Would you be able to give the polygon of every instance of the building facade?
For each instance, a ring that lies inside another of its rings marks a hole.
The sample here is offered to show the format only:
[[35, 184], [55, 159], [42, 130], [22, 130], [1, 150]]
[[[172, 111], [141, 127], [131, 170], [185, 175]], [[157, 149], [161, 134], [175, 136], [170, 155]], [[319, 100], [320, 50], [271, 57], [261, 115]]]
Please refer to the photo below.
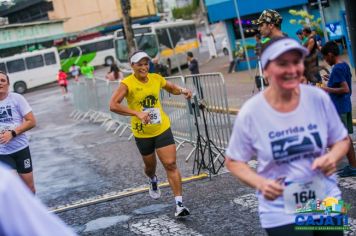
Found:
[[[292, 24], [291, 19], [301, 19], [290, 14], [288, 10], [307, 10], [310, 14], [314, 15], [315, 19], [319, 18], [320, 16], [319, 10], [315, 7], [311, 7], [308, 0], [295, 0], [291, 1], [279, 0], [270, 1], [260, 0], [251, 0], [247, 1], [243, 0], [204, 0], [207, 8], [210, 23], [223, 22], [225, 23], [226, 29], [228, 35], [232, 50], [235, 48], [235, 41], [241, 39], [235, 4], [234, 1], [236, 1], [244, 32], [248, 44], [254, 44], [255, 42], [253, 37], [257, 31], [257, 26], [253, 23], [259, 16], [264, 9], [273, 9], [278, 11], [282, 15], [283, 19], [282, 25], [281, 27], [283, 32], [287, 34], [288, 36], [296, 38], [296, 31], [304, 26], [297, 24]], [[331, 28], [340, 23], [341, 19], [341, 15], [340, 12], [344, 10], [343, 0], [329, 0], [329, 7], [324, 8], [324, 13], [327, 29], [331, 24]], [[337, 39], [343, 36], [335, 34], [333, 39]]]

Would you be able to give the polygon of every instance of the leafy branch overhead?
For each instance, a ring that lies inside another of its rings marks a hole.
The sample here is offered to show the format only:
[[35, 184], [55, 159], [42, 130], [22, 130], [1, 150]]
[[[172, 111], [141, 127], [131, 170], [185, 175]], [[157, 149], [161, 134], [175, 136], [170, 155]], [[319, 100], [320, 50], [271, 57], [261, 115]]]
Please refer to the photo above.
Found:
[[[304, 10], [297, 10], [291, 9], [290, 8], [289, 13], [297, 18], [289, 20], [290, 24], [298, 24], [302, 26], [303, 27], [308, 26], [315, 29], [316, 30], [318, 34], [322, 34], [322, 30], [320, 26], [321, 22], [321, 18], [319, 18], [315, 19], [315, 16], [311, 14]], [[309, 24], [308, 22], [309, 20]]]

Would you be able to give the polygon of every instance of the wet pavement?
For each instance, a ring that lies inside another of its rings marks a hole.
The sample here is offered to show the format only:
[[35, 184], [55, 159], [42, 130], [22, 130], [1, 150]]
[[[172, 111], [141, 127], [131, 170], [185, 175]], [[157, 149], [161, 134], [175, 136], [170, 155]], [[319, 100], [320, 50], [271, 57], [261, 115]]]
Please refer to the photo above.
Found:
[[[133, 140], [128, 140], [128, 133], [121, 137], [105, 130], [99, 123], [94, 123], [87, 120], [77, 121], [69, 116], [74, 109], [71, 98], [63, 99], [57, 86], [52, 85], [29, 92], [25, 95], [32, 106], [37, 119], [38, 126], [30, 132], [30, 146], [33, 158], [35, 180], [37, 189], [37, 196], [50, 208], [76, 203], [90, 199], [99, 199], [124, 193], [121, 197], [111, 198], [112, 200], [64, 211], [57, 214], [80, 235], [264, 235], [258, 220], [257, 203], [253, 190], [237, 182], [230, 174], [223, 170], [220, 174], [211, 178], [205, 178], [184, 183], [184, 202], [191, 210], [192, 216], [181, 220], [174, 218], [174, 199], [169, 188], [162, 188], [162, 197], [159, 201], [151, 199], [146, 191], [140, 191], [136, 194], [126, 194], [146, 186], [147, 180], [143, 172], [143, 164]], [[230, 108], [239, 108], [253, 93], [254, 84], [247, 72], [227, 74], [228, 57], [220, 57], [209, 61], [201, 59], [201, 72], [223, 72], [227, 86], [229, 104]], [[184, 159], [192, 148], [188, 143], [177, 152], [179, 166], [183, 177], [193, 176], [193, 157], [186, 163]], [[348, 178], [340, 180], [344, 201], [356, 206], [356, 178]], [[348, 235], [354, 235], [356, 231], [356, 209], [352, 208], [349, 215], [352, 228]], [[162, 167], [159, 163], [157, 173], [160, 182], [166, 182], [166, 177]], [[108, 68], [103, 68], [97, 71], [97, 76], [103, 76]]]

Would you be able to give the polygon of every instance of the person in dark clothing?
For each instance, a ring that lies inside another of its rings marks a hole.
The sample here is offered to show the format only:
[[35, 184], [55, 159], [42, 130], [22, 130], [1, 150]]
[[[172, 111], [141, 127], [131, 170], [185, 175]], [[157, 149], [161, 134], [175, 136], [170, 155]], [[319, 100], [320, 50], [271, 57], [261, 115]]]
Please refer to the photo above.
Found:
[[[352, 104], [351, 100], [352, 90], [352, 74], [349, 65], [345, 62], [344, 62], [340, 56], [339, 46], [333, 41], [329, 41], [322, 47], [321, 52], [325, 60], [332, 68], [330, 75], [324, 78], [328, 81], [326, 86], [321, 87], [330, 94], [331, 99], [334, 104], [342, 122], [348, 131], [349, 135], [353, 134], [352, 113]], [[356, 176], [356, 157], [354, 147], [352, 143], [352, 139], [350, 135], [349, 137], [351, 143], [347, 155], [346, 154], [349, 164], [349, 165], [343, 168], [338, 174], [341, 177], [347, 177]]]
[[165, 77], [169, 76], [168, 69], [168, 67], [167, 66], [160, 63], [159, 62], [158, 58], [154, 58], [153, 60], [152, 58], [153, 68], [153, 73], [155, 73], [159, 74], [164, 77]]
[[[193, 53], [189, 51], [187, 54], [188, 67], [192, 75], [199, 74], [199, 66], [198, 62], [194, 57]], [[199, 77], [193, 77], [193, 82], [198, 94], [199, 98], [202, 99], [204, 98], [203, 94], [203, 90], [201, 86]]]
[[318, 47], [315, 36], [312, 32], [310, 27], [304, 27], [302, 31], [303, 37], [305, 40], [303, 47], [304, 46], [308, 49], [309, 53], [309, 55], [305, 58], [304, 63], [305, 68], [304, 75], [308, 81], [312, 84], [316, 83], [321, 82], [321, 77], [318, 71], [318, 65], [319, 67], [318, 58]]
[[194, 57], [193, 53], [192, 52], [188, 52], [187, 55], [188, 66], [191, 73], [192, 74], [199, 74], [199, 67], [198, 62]]

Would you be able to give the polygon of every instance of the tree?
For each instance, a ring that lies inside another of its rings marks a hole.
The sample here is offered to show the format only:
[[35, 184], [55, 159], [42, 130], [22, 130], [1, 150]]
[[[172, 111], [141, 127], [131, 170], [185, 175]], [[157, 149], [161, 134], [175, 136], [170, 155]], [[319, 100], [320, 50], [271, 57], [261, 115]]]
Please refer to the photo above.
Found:
[[303, 10], [294, 10], [292, 9], [288, 12], [292, 15], [300, 18], [299, 20], [295, 19], [291, 19], [289, 22], [292, 24], [299, 24], [303, 26], [303, 27], [308, 26], [315, 29], [318, 34], [322, 36], [323, 32], [320, 26], [321, 20], [321, 18], [319, 18], [315, 20], [315, 16], [308, 13], [307, 11]]
[[131, 7], [130, 0], [121, 0], [122, 15], [123, 19], [124, 35], [127, 43], [128, 49], [128, 54], [131, 55], [135, 50], [135, 46], [133, 36], [134, 36], [131, 22], [131, 18], [130, 13]]

